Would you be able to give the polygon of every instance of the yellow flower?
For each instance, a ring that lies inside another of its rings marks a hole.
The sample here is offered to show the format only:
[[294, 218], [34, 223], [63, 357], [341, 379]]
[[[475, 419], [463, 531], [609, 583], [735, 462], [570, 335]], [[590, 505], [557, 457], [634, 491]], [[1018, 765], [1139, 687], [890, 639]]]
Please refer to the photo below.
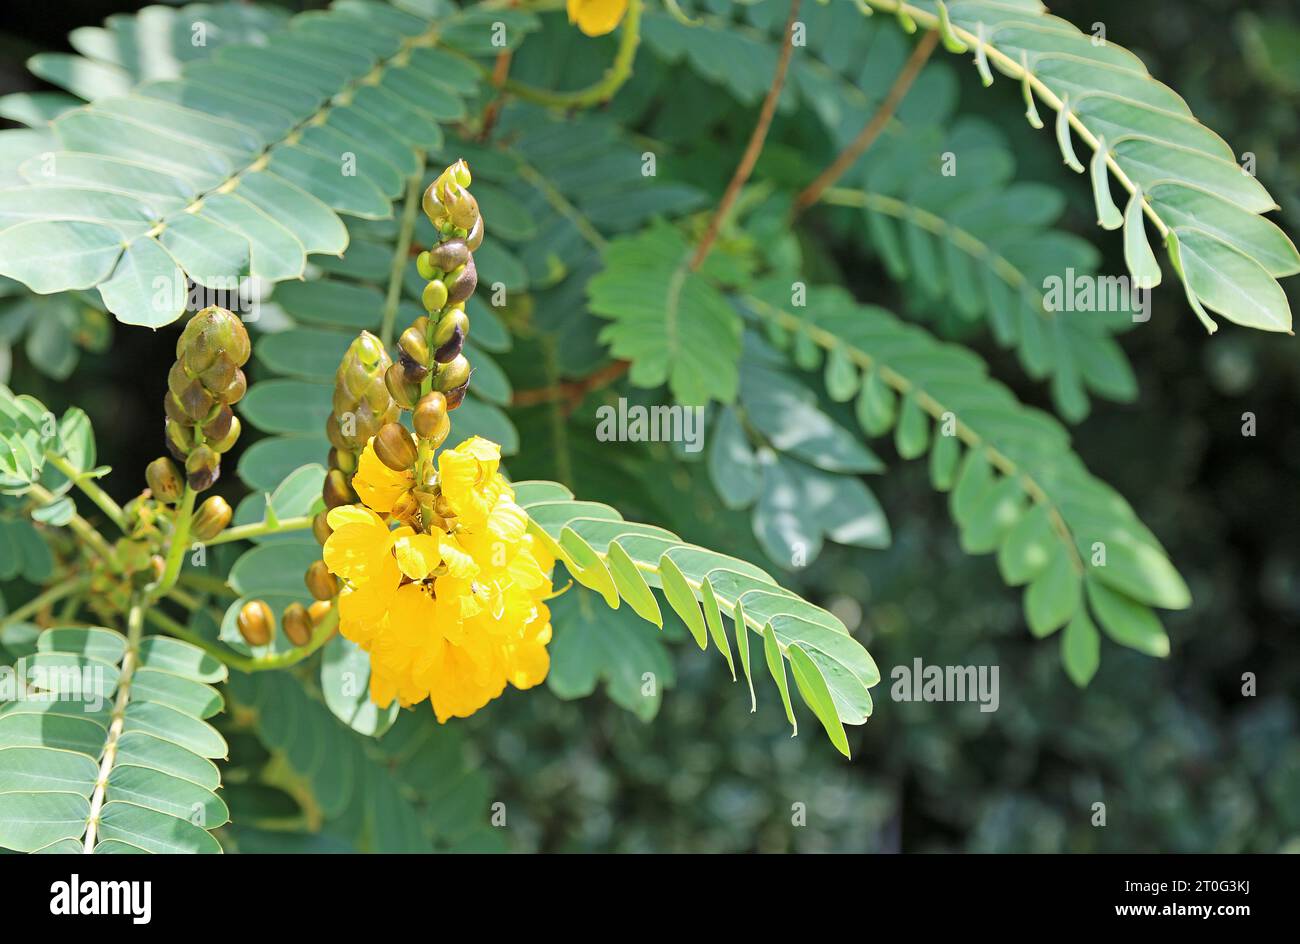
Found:
[[617, 27], [627, 11], [628, 0], [567, 0], [567, 10], [570, 23], [575, 23], [582, 32], [589, 36], [598, 36], [610, 33]]
[[372, 437], [362, 451], [357, 470], [352, 479], [353, 489], [367, 507], [382, 514], [390, 513], [399, 499], [413, 488], [414, 476], [410, 470], [396, 471], [391, 469], [380, 460], [375, 451]]
[[410, 487], [410, 475], [389, 471], [366, 446], [353, 485], [368, 506], [343, 506], [330, 511], [327, 520], [333, 530], [323, 550], [327, 567], [345, 581], [339, 597], [340, 631], [370, 653], [370, 696], [383, 707], [396, 700], [406, 707], [428, 698], [439, 721], [468, 716], [501, 694], [508, 684], [524, 690], [542, 682], [549, 668], [550, 622], [545, 600], [550, 596], [552, 559], [527, 530], [528, 519], [499, 470], [500, 448], [476, 436], [439, 455], [439, 489], [452, 512], [448, 531], [434, 526], [427, 534], [405, 524], [392, 528], [381, 515]]

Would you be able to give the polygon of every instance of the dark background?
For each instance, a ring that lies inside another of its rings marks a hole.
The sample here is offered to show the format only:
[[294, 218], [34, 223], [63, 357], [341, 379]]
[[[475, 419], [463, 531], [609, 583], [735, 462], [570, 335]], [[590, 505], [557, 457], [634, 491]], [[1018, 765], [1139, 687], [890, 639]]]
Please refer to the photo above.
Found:
[[[941, 497], [930, 491], [922, 465], [900, 466], [874, 484], [895, 528], [895, 548], [869, 555], [828, 547], [807, 590], [827, 606], [865, 600], [866, 618], [857, 633], [886, 673], [876, 713], [846, 764], [815, 736], [790, 739], [779, 710], [749, 715], [746, 700], [688, 646], [674, 646], [678, 679], [655, 722], [643, 724], [601, 696], [567, 704], [544, 692], [505, 698], [467, 723], [506, 795], [523, 799], [516, 847], [550, 849], [1106, 851], [1300, 851], [1300, 500], [1300, 351], [1294, 338], [1224, 327], [1208, 338], [1174, 287], [1157, 292], [1152, 322], [1121, 339], [1138, 375], [1142, 396], [1130, 407], [1096, 402], [1092, 416], [1074, 431], [1078, 450], [1091, 469], [1129, 498], [1188, 580], [1196, 603], [1188, 612], [1166, 616], [1174, 651], [1161, 663], [1108, 645], [1096, 680], [1082, 693], [1060, 671], [1055, 640], [1037, 643], [1025, 632], [1016, 593], [1002, 587], [992, 560], [962, 555]], [[1257, 154], [1259, 176], [1283, 207], [1279, 222], [1292, 233], [1300, 227], [1300, 13], [1293, 3], [1221, 0], [1134, 3], [1061, 0], [1051, 8], [1086, 30], [1096, 21], [1187, 99], [1194, 112], [1241, 152]], [[101, 461], [128, 473], [110, 481], [123, 500], [146, 462], [161, 452], [160, 396], [175, 333], [119, 329], [107, 353], [86, 354], [69, 384], [57, 384], [33, 370], [17, 349], [10, 384], [59, 408], [75, 400], [90, 412], [100, 433]], [[66, 49], [69, 30], [141, 4], [72, 0], [65, 3], [10, 3], [0, 13], [0, 92], [43, 87], [21, 65], [34, 51]], [[929, 662], [1001, 665], [1002, 710], [987, 716], [971, 705], [889, 703], [888, 669], [917, 653]], [[1020, 126], [1009, 82], [975, 99], [969, 82], [962, 99], [994, 116], [1016, 143], [1025, 175], [1063, 179], [1052, 143]], [[1087, 185], [1077, 182], [1070, 224], [1106, 252], [1107, 271], [1121, 271], [1120, 245], [1093, 227]], [[978, 338], [971, 342], [1026, 402], [1050, 406], [1007, 356]], [[790, 828], [793, 803], [807, 804], [808, 826]], [[1243, 672], [1258, 676], [1258, 695], [1242, 697]], [[1089, 825], [1096, 802], [1106, 803], [1106, 828]], [[1242, 413], [1257, 417], [1257, 436], [1242, 437]], [[219, 487], [234, 500], [241, 490], [233, 475]], [[883, 301], [896, 289], [877, 272]]]

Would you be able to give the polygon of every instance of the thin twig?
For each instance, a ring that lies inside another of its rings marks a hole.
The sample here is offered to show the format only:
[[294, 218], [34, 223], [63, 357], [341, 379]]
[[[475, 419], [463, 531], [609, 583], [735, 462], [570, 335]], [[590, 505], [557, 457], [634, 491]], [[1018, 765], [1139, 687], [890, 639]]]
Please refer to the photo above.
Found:
[[825, 191], [843, 176], [876, 139], [886, 126], [934, 50], [939, 39], [938, 30], [931, 30], [924, 35], [911, 54], [878, 109], [854, 141], [844, 149], [828, 167], [796, 197], [791, 212], [792, 217], [817, 202]]
[[724, 220], [741, 189], [750, 176], [761, 153], [784, 83], [793, 47], [793, 27], [800, 5], [800, 0], [792, 0], [784, 31], [782, 46], [774, 76], [746, 149], [710, 222], [709, 227], [690, 262], [690, 271], [696, 271], [702, 265], [718, 235]]
[[555, 92], [508, 80], [504, 87], [506, 91], [522, 99], [538, 104], [563, 108], [578, 108], [601, 104], [610, 100], [632, 74], [632, 67], [640, 40], [640, 23], [642, 11], [642, 0], [629, 0], [628, 8], [622, 23], [620, 43], [613, 62], [602, 78], [588, 87], [568, 92]]
[[125, 515], [122, 509], [107, 493], [91, 480], [91, 473], [79, 470], [63, 457], [52, 451], [47, 451], [46, 456], [47, 461], [64, 475], [72, 484], [78, 488], [100, 508], [118, 528], [124, 532], [127, 530]]
[[87, 589], [90, 584], [90, 579], [87, 575], [82, 577], [69, 579], [53, 586], [28, 602], [17, 608], [0, 620], [0, 628], [23, 621], [29, 616], [39, 613], [42, 609], [59, 600], [71, 596]]

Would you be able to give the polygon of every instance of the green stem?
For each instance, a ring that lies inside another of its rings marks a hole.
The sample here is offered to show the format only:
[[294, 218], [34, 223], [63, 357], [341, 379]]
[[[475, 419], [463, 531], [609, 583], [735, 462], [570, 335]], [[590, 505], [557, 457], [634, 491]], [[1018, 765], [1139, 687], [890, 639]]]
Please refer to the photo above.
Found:
[[640, 40], [640, 22], [642, 11], [642, 0], [629, 0], [628, 8], [622, 24], [620, 43], [613, 62], [602, 78], [586, 88], [565, 92], [558, 92], [537, 88], [523, 83], [508, 81], [503, 87], [509, 92], [527, 101], [559, 108], [580, 108], [604, 103], [610, 99], [631, 76], [633, 63]]
[[284, 532], [310, 529], [313, 520], [312, 516], [297, 516], [284, 519], [274, 523], [265, 521], [226, 529], [205, 543], [209, 546]]
[[122, 508], [101, 488], [90, 477], [90, 473], [79, 470], [64, 458], [48, 450], [45, 455], [47, 461], [57, 469], [98, 506], [117, 527], [124, 532], [127, 530], [125, 515]]
[[[68, 522], [68, 526], [87, 544], [100, 556], [106, 560], [111, 560], [113, 555], [112, 548], [95, 527], [75, 512]], [[48, 505], [58, 500], [58, 497], [37, 483], [32, 483], [28, 488], [28, 492], [40, 500], [43, 505]]]
[[97, 778], [91, 797], [83, 848], [85, 855], [94, 851], [98, 823], [105, 799], [108, 778], [113, 766], [124, 725], [124, 717], [129, 700], [131, 683], [138, 659], [138, 652], [142, 636], [146, 602], [140, 594], [132, 596], [128, 617], [127, 648], [121, 664], [116, 697]]
[[90, 578], [84, 576], [53, 586], [5, 616], [0, 622], [0, 628], [23, 621], [29, 616], [38, 612], [46, 606], [59, 600], [73, 595], [88, 588], [90, 583]]
[[381, 325], [380, 339], [386, 350], [392, 342], [397, 309], [400, 303], [404, 271], [409, 260], [409, 254], [417, 218], [417, 210], [420, 204], [425, 158], [423, 151], [417, 151], [417, 159], [420, 169], [408, 179], [399, 234], [391, 265]]
[[191, 572], [182, 574], [177, 582], [204, 593], [224, 595], [232, 597], [238, 596], [225, 580]]
[[187, 549], [196, 497], [196, 492], [187, 484], [184, 490], [182, 501], [178, 508], [163, 575], [158, 582], [149, 588], [147, 600], [152, 603], [168, 593], [174, 587], [180, 572], [184, 555]]
[[275, 654], [258, 657], [242, 655], [209, 640], [157, 609], [151, 609], [145, 616], [150, 622], [174, 636], [200, 648], [232, 668], [248, 673], [288, 668], [311, 656], [327, 642], [336, 628], [338, 607], [336, 602], [329, 614], [313, 631], [313, 635], [307, 644]]

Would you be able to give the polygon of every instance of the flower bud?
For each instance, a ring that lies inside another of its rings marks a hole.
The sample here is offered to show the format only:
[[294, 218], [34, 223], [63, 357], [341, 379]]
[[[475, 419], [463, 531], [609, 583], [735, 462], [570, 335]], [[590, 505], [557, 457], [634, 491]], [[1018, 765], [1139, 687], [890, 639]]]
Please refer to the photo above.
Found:
[[233, 511], [227, 502], [219, 496], [211, 496], [200, 506], [192, 521], [191, 534], [200, 541], [209, 541], [225, 529], [232, 519]]
[[328, 510], [339, 506], [354, 503], [355, 496], [344, 473], [336, 469], [330, 471], [326, 476], [322, 490], [322, 497]]
[[332, 447], [328, 454], [328, 468], [333, 469], [338, 469], [348, 475], [355, 473], [357, 466], [357, 458], [355, 454]]
[[416, 432], [421, 438], [428, 439], [448, 420], [446, 399], [442, 392], [433, 391], [421, 398], [416, 407], [413, 416], [413, 424]]
[[[440, 367], [434, 381], [435, 388], [445, 393], [468, 383], [471, 371], [471, 365], [463, 353]], [[448, 395], [448, 405], [451, 409], [451, 397]]]
[[465, 240], [468, 249], [472, 251], [477, 251], [480, 247], [483, 241], [484, 235], [484, 222], [480, 214], [479, 218], [469, 230]]
[[430, 220], [436, 226], [445, 215], [445, 210], [436, 192], [439, 181], [435, 180], [424, 192], [421, 203], [423, 211]]
[[316, 600], [331, 600], [338, 591], [338, 585], [336, 577], [331, 573], [323, 560], [317, 560], [310, 565], [305, 574], [305, 582], [309, 591]]
[[426, 311], [433, 312], [441, 311], [448, 301], [449, 295], [449, 288], [442, 282], [437, 280], [428, 282], [422, 293], [422, 303]]
[[431, 280], [436, 277], [436, 270], [429, 251], [423, 251], [417, 256], [416, 263], [417, 271], [422, 279]]
[[262, 600], [251, 600], [242, 607], [237, 617], [237, 627], [242, 637], [251, 646], [264, 646], [270, 642], [274, 629], [274, 616], [269, 606]]
[[194, 491], [203, 491], [215, 484], [219, 477], [220, 458], [216, 452], [206, 445], [198, 445], [187, 457], [185, 465], [188, 484]]
[[470, 258], [470, 250], [464, 239], [454, 238], [438, 244], [429, 251], [432, 267], [440, 268], [444, 272], [450, 272], [466, 264]]
[[185, 424], [176, 421], [169, 416], [165, 419], [165, 443], [170, 453], [177, 459], [183, 461], [194, 446], [194, 433], [192, 428]]
[[312, 622], [307, 610], [302, 604], [295, 602], [286, 607], [282, 615], [281, 626], [286, 636], [293, 645], [299, 647], [306, 645], [311, 640], [312, 632]]
[[234, 420], [234, 414], [230, 407], [223, 404], [218, 407], [216, 417], [202, 426], [202, 433], [208, 441], [219, 441], [225, 438], [229, 431]]
[[416, 450], [410, 434], [398, 423], [389, 423], [382, 427], [372, 442], [376, 456], [390, 469], [396, 471], [408, 471], [413, 465], [416, 458]]
[[433, 332], [432, 343], [437, 349], [441, 349], [458, 336], [463, 339], [469, 332], [469, 319], [463, 309], [457, 308], [446, 313], [438, 322]]
[[197, 313], [190, 319], [177, 342], [176, 357], [185, 363], [186, 368], [193, 373], [200, 373], [214, 363], [220, 354], [226, 353], [236, 366], [242, 366], [248, 359], [251, 349], [249, 338], [241, 320], [227, 310], [212, 306]]
[[247, 382], [246, 377], [242, 370], [237, 369], [232, 378], [226, 386], [213, 391], [214, 396], [222, 403], [229, 405], [239, 402], [247, 392]]
[[405, 330], [399, 338], [398, 345], [402, 352], [419, 364], [427, 364], [429, 357], [428, 345], [423, 330], [419, 330], [413, 325]]
[[332, 608], [332, 601], [323, 601], [317, 600], [308, 607], [308, 613], [314, 627], [319, 625], [328, 615]]
[[399, 356], [399, 360], [405, 381], [409, 384], [420, 384], [428, 375], [430, 371], [429, 367], [415, 361], [403, 351]]
[[477, 274], [475, 265], [472, 255], [463, 266], [450, 273], [444, 280], [447, 290], [449, 303], [458, 304], [467, 300], [475, 291], [477, 284]]
[[313, 534], [320, 545], [324, 545], [333, 531], [328, 524], [326, 512], [320, 512], [313, 517], [312, 526]]
[[147, 466], [145, 475], [147, 483], [154, 497], [160, 501], [168, 503], [176, 503], [181, 499], [183, 492], [183, 484], [179, 472], [173, 462], [165, 457], [159, 457]]
[[420, 384], [408, 380], [406, 372], [400, 363], [395, 363], [390, 366], [385, 373], [384, 379], [387, 392], [394, 402], [403, 409], [412, 409], [419, 394]]
[[443, 200], [447, 216], [455, 228], [468, 231], [479, 218], [479, 211], [476, 198], [464, 187], [458, 183], [454, 183], [447, 187]]
[[229, 451], [238, 439], [242, 429], [242, 426], [238, 417], [232, 417], [229, 428], [225, 436], [219, 439], [214, 440], [210, 440], [208, 444], [215, 452], [223, 454]]

